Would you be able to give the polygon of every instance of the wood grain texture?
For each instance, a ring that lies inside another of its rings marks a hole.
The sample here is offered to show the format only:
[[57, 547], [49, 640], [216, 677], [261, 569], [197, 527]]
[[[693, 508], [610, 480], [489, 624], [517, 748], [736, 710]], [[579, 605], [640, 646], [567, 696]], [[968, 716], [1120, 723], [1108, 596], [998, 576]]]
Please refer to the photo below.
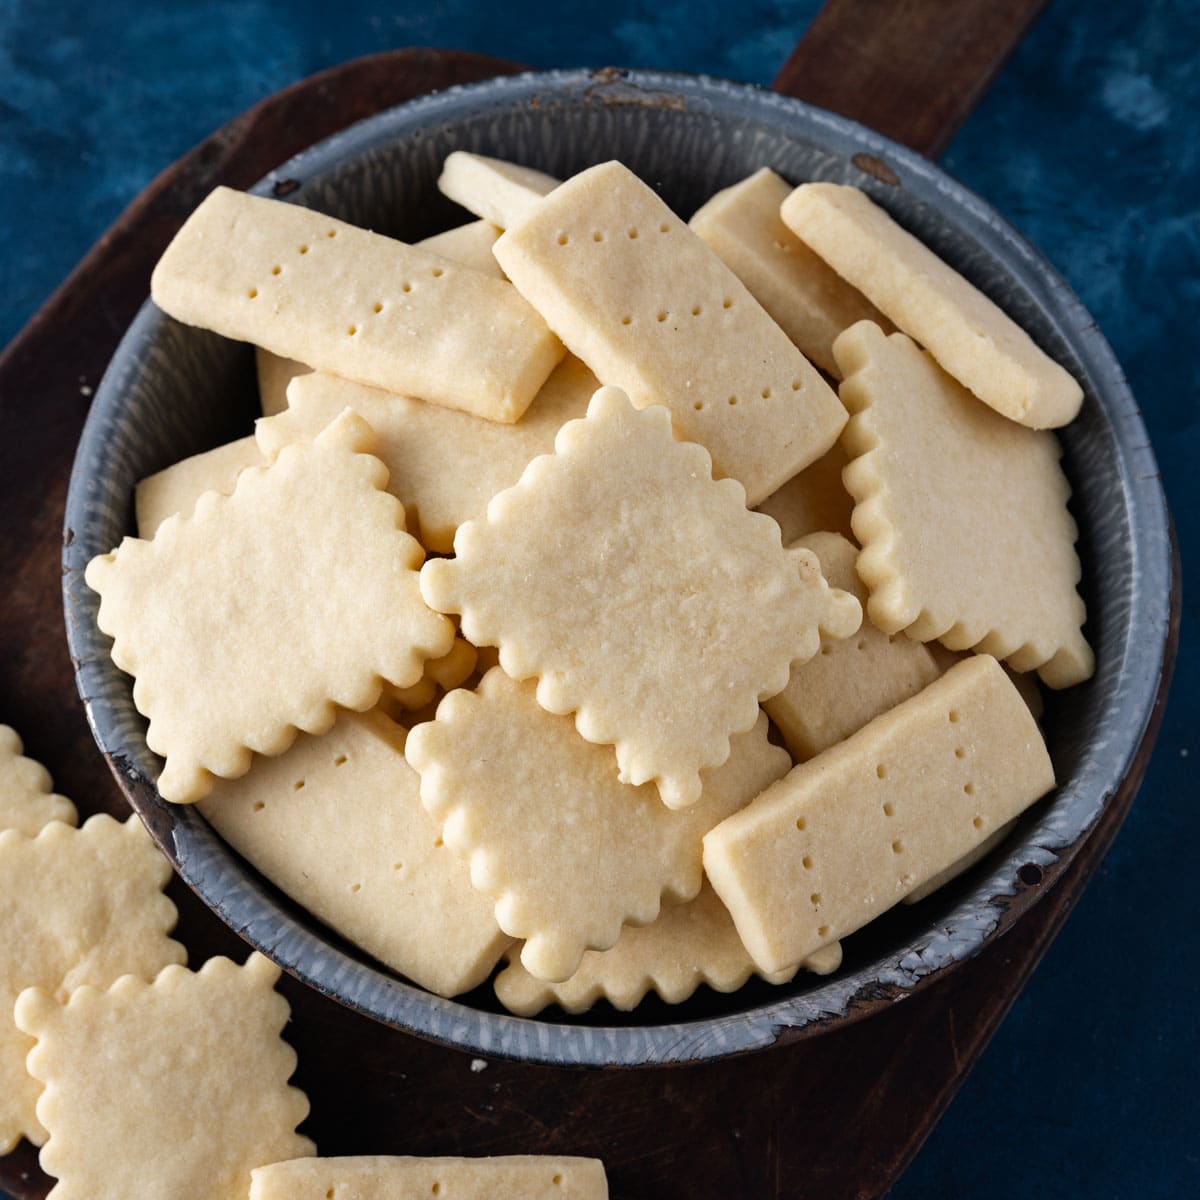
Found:
[[[1164, 678], [1158, 704], [1134, 769], [1079, 853], [1047, 895], [1007, 934], [953, 973], [863, 1021], [759, 1055], [696, 1067], [637, 1071], [567, 1071], [496, 1062], [473, 1072], [469, 1056], [418, 1041], [354, 1015], [289, 979], [281, 985], [294, 1010], [286, 1035], [301, 1056], [297, 1082], [309, 1094], [313, 1113], [304, 1128], [326, 1153], [595, 1153], [606, 1161], [615, 1200], [643, 1197], [873, 1197], [884, 1193], [918, 1149], [1070, 911], [1123, 820], [1147, 764], [1169, 679]], [[245, 185], [315, 138], [424, 90], [516, 68], [474, 56], [421, 51], [383, 55], [346, 65], [290, 88], [224, 128], [157, 179], [114, 226], [0, 359], [0, 545], [11, 583], [0, 603], [0, 711], [84, 812], [128, 810], [87, 730], [64, 646], [59, 585], [60, 528], [71, 460], [88, 404], [80, 383], [94, 386], [128, 320], [145, 296], [151, 264], [193, 205], [216, 183]], [[180, 935], [196, 964], [216, 952], [244, 958], [245, 946], [176, 880], [170, 890], [181, 911]], [[0, 1186], [22, 1200], [44, 1197], [49, 1186], [30, 1146], [0, 1161]], [[863, 115], [842, 93], [841, 111]]]
[[934, 159], [940, 154], [1046, 4], [1048, 0], [828, 0], [774, 81], [773, 89], [851, 117]]

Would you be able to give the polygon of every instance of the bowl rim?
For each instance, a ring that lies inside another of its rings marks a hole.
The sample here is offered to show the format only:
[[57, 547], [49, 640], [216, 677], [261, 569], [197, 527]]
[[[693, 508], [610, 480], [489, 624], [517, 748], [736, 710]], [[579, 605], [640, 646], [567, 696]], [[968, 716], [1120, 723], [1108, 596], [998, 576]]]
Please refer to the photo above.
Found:
[[878, 161], [893, 169], [916, 199], [931, 205], [1008, 272], [1065, 336], [1084, 373], [1089, 403], [1099, 402], [1110, 427], [1128, 513], [1133, 559], [1131, 613], [1116, 690], [1105, 702], [1102, 762], [1090, 748], [1072, 780], [917, 944], [879, 955], [856, 969], [741, 1012], [653, 1025], [574, 1025], [488, 1012], [434, 995], [389, 973], [362, 952], [347, 951], [293, 917], [279, 892], [221, 841], [194, 808], [163, 803], [120, 735], [107, 639], [94, 628], [96, 601], [82, 577], [93, 548], [80, 535], [106, 498], [98, 485], [112, 461], [107, 435], [164, 317], [148, 299], [126, 331], [95, 394], [73, 466], [65, 515], [63, 585], [67, 635], [78, 687], [92, 732], [120, 785], [181, 877], [230, 928], [310, 987], [385, 1024], [461, 1050], [549, 1066], [646, 1066], [707, 1060], [775, 1045], [846, 1023], [906, 997], [974, 955], [1012, 925], [1058, 877], [1128, 777], [1148, 731], [1168, 655], [1172, 574], [1169, 516], [1148, 435], [1123, 374], [1094, 320], [1045, 258], [982, 199], [913, 151], [847, 118], [755, 86], [677, 72], [580, 68], [505, 76], [447, 89], [377, 113], [309, 147], [267, 174], [250, 191], [271, 196], [287, 180], [290, 198], [302, 199], [305, 183], [384, 144], [478, 113], [482, 104], [623, 103], [719, 112], [812, 137], [852, 162], [865, 155], [863, 186], [872, 191]]

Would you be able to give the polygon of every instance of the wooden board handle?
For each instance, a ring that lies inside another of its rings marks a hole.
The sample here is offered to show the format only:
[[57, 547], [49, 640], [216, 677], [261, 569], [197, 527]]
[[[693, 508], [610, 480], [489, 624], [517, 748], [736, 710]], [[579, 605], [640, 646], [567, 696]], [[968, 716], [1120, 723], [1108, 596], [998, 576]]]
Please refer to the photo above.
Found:
[[938, 156], [971, 112], [1008, 57], [1046, 5], [1047, 0], [827, 0], [772, 84], [775, 90], [855, 119], [933, 159]]

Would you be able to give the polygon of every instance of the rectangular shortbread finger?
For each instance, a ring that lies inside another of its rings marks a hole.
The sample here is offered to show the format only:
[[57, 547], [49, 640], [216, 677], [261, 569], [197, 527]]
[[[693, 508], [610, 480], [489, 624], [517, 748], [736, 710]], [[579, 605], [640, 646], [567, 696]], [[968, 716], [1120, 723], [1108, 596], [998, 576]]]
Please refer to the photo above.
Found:
[[780, 525], [783, 541], [786, 545], [805, 535], [817, 532], [833, 532], [853, 541], [851, 522], [853, 502], [842, 481], [842, 472], [849, 460], [839, 441], [824, 455], [785, 484], [757, 506], [757, 511], [770, 515]]
[[832, 353], [832, 343], [843, 330], [863, 318], [887, 324], [877, 309], [789, 230], [780, 217], [780, 207], [793, 188], [767, 166], [750, 177], [717, 193], [692, 216], [689, 226], [736, 275], [808, 359], [837, 379], [841, 376]]
[[[416, 247], [445, 258], [503, 281], [504, 276], [492, 253], [492, 247], [502, 231], [487, 221], [475, 221], [415, 243]], [[256, 347], [256, 369], [262, 413], [269, 418], [287, 408], [287, 388], [293, 378], [312, 370], [304, 363], [276, 355], [260, 347]]]
[[750, 505], [757, 504], [831, 447], [847, 419], [845, 411], [824, 380], [719, 258], [640, 180], [618, 162], [609, 162], [582, 172], [556, 189], [498, 240], [493, 251], [508, 276], [602, 384], [622, 387], [637, 408], [666, 405], [678, 436], [704, 445], [712, 455], [715, 472], [742, 482]]
[[558, 179], [542, 172], [506, 161], [462, 151], [456, 151], [447, 156], [438, 183], [439, 191], [475, 215], [503, 230], [523, 218], [550, 192], [560, 184]]
[[353, 380], [506, 423], [518, 420], [563, 352], [541, 318], [511, 286], [469, 270], [447, 259], [295, 205], [218, 188], [193, 213], [156, 265], [151, 285], [154, 301], [171, 316]]
[[607, 1200], [608, 1190], [603, 1164], [597, 1159], [559, 1156], [509, 1156], [486, 1158], [365, 1156], [361, 1157], [295, 1159], [254, 1169], [249, 1200], [360, 1200], [406, 1200], [410, 1197], [442, 1196], [450, 1200]]
[[419, 248], [451, 260], [461, 265], [488, 275], [499, 281], [504, 281], [504, 276], [491, 251], [502, 230], [489, 221], [477, 220], [424, 239], [414, 244]]
[[907, 334], [927, 349], [940, 365], [992, 408], [1014, 421], [1038, 430], [1065, 425], [1077, 415], [1084, 395], [1077, 381], [1047, 354], [1006, 313], [857, 188], [827, 183], [802, 184], [782, 203], [781, 216], [790, 229]]
[[805, 958], [823, 945], [854, 932], [963, 856], [1054, 786], [1053, 767], [1029, 709], [994, 658], [980, 654], [962, 662], [916, 696], [879, 717], [845, 741], [798, 767], [704, 837], [704, 870], [733, 917], [740, 936], [760, 970], [776, 972]]
[[[796, 762], [807, 760], [851, 735], [875, 717], [916, 694], [943, 673], [927, 646], [899, 634], [888, 636], [865, 618], [856, 635], [843, 639], [823, 637], [820, 652], [806, 662], [793, 664], [787, 688], [762, 703]], [[857, 549], [837, 533], [822, 532], [805, 536], [792, 546], [813, 551], [828, 582], [866, 602], [866, 591], [855, 572]]]
[[242, 779], [218, 782], [200, 809], [221, 836], [263, 874], [320, 919], [391, 968], [441, 996], [454, 996], [483, 982], [511, 941], [496, 925], [491, 905], [471, 887], [468, 867], [442, 842], [440, 826], [422, 809], [418, 778], [403, 756], [404, 731], [377, 710], [366, 714], [342, 713], [333, 729], [322, 736], [302, 736], [283, 757], [259, 760]]

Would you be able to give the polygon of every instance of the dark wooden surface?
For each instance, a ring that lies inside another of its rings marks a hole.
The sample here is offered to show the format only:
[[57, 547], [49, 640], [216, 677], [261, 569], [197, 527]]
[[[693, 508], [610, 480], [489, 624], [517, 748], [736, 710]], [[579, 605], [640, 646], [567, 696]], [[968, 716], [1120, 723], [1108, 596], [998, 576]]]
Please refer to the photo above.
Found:
[[774, 81], [774, 89], [852, 117], [932, 158], [940, 154], [990, 84], [1008, 56], [1043, 9], [1048, 0], [828, 0]]
[[[1070, 867], [1013, 931], [945, 979], [857, 1025], [747, 1058], [693, 1068], [630, 1072], [571, 1072], [494, 1062], [475, 1072], [467, 1055], [426, 1044], [353, 1015], [288, 979], [281, 985], [294, 1010], [287, 1035], [301, 1056], [297, 1079], [313, 1103], [307, 1129], [325, 1153], [486, 1153], [555, 1151], [598, 1155], [607, 1163], [614, 1200], [638, 1197], [868, 1197], [881, 1195], [919, 1148], [1067, 915], [1118, 829], [1145, 769], [1166, 691], [1167, 681], [1136, 768]], [[428, 90], [516, 69], [510, 64], [466, 54], [406, 50], [349, 63], [278, 94], [228, 125], [158, 178], [133, 204], [0, 358], [0, 552], [8, 570], [0, 611], [0, 709], [83, 812], [127, 810], [90, 737], [75, 692], [63, 634], [59, 587], [61, 519], [72, 455], [91, 393], [125, 325], [146, 294], [152, 263], [192, 206], [217, 182], [245, 186], [303, 146], [354, 120]], [[922, 107], [879, 124], [922, 149], [943, 144], [1015, 41], [1015, 25], [1003, 24], [988, 59], [976, 37], [970, 58], [982, 82], [933, 114]], [[876, 93], [846, 58], [841, 93], [829, 67], [798, 78], [799, 51], [785, 69], [788, 91], [871, 122], [879, 112]], [[177, 881], [171, 887], [193, 963], [217, 952], [243, 957], [246, 948]], [[0, 1185], [22, 1200], [43, 1197], [48, 1186], [30, 1146], [0, 1161]], [[954, 47], [929, 36], [929, 13], [959, 6], [904, 3], [916, 40], [905, 43], [911, 62], [946, 61]], [[861, 20], [862, 0], [828, 4], [813, 30], [829, 53], [844, 53], [839, 20]], [[883, 22], [884, 41], [900, 54], [895, 27]], [[892, 107], [911, 101], [918, 91], [889, 93]], [[980, 15], [1004, 5], [963, 4]], [[940, 25], [950, 39], [960, 26]]]

